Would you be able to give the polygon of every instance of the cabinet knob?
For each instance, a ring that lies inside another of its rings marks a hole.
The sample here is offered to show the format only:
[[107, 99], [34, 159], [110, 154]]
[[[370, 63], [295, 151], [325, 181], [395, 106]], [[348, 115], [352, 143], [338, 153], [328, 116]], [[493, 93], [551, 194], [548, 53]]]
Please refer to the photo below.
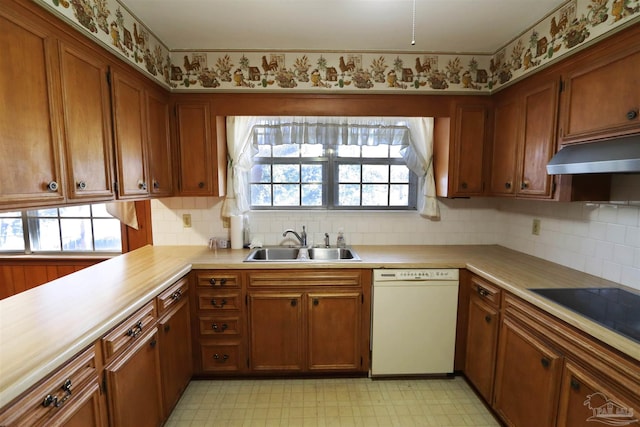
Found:
[[541, 364], [544, 368], [548, 368], [550, 365], [550, 360], [548, 358], [544, 357], [542, 358], [541, 359]]
[[167, 323], [164, 327], [164, 331], [167, 332], [171, 331], [170, 330], [170, 325], [168, 324]]
[[57, 182], [56, 181], [52, 181], [47, 184], [47, 189], [50, 191], [55, 192], [58, 190], [59, 186]]
[[570, 386], [573, 390], [578, 391], [580, 390], [580, 382], [574, 377], [572, 377], [570, 382]]
[[488, 323], [491, 323], [492, 317], [490, 315], [486, 315], [485, 317], [485, 321]]
[[314, 299], [313, 301], [313, 305], [316, 306], [320, 305], [319, 304], [319, 300], [318, 299]]
[[525, 180], [521, 184], [521, 189], [525, 189], [529, 187], [529, 182]]
[[505, 184], [505, 188], [507, 189], [511, 189], [512, 185], [512, 183], [510, 182], [506, 182]]
[[292, 299], [290, 303], [291, 306], [294, 307], [297, 305], [297, 301], [294, 299]]
[[217, 323], [213, 323], [212, 325], [212, 329], [217, 332], [224, 332], [227, 328], [228, 330], [228, 325], [225, 323], [219, 326], [218, 325]]
[[201, 189], [205, 187], [205, 183], [203, 182], [199, 182], [198, 185], [199, 188]]
[[468, 188], [468, 184], [466, 182], [462, 182], [461, 184], [461, 188], [463, 189], [467, 189]]
[[76, 185], [78, 190], [85, 190], [87, 185], [85, 181], [78, 181]]
[[145, 182], [141, 181], [139, 181], [138, 184], [139, 189], [144, 190], [146, 191], [147, 189], [147, 184]]
[[156, 344], [157, 346], [157, 341], [154, 337], [149, 343], [150, 347], [155, 348]]
[[212, 299], [211, 302], [212, 305], [217, 308], [222, 308], [227, 304], [227, 300], [223, 298], [220, 304], [217, 304], [217, 300], [216, 299]]
[[158, 181], [157, 180], [153, 180], [153, 187], [156, 191], [157, 190], [160, 188], [160, 185]]
[[638, 114], [639, 114], [638, 110], [629, 110], [631, 111], [627, 112], [626, 116], [628, 120], [633, 120], [637, 118], [638, 118]]

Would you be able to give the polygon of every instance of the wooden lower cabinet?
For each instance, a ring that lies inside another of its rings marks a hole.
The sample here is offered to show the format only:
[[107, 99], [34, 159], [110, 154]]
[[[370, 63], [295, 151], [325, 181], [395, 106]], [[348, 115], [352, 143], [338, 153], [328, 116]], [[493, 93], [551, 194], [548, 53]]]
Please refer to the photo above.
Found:
[[100, 365], [100, 355], [99, 346], [92, 346], [74, 358], [69, 363], [53, 373], [31, 391], [0, 413], [0, 426], [31, 426], [100, 427], [107, 427], [106, 398], [100, 386], [98, 373]]
[[164, 419], [162, 401], [160, 371], [160, 356], [158, 342], [158, 330], [154, 328], [138, 338], [135, 343], [105, 369], [105, 373], [109, 405], [110, 425], [115, 426], [150, 427], [162, 425]]
[[160, 368], [161, 372], [164, 415], [168, 417], [184, 391], [191, 378], [193, 369], [191, 346], [189, 299], [183, 299], [159, 321]]
[[562, 371], [562, 357], [519, 325], [508, 319], [504, 319], [501, 328], [495, 387], [494, 407], [497, 412], [509, 426], [526, 427], [532, 427], [551, 426], [555, 424], [560, 376]]

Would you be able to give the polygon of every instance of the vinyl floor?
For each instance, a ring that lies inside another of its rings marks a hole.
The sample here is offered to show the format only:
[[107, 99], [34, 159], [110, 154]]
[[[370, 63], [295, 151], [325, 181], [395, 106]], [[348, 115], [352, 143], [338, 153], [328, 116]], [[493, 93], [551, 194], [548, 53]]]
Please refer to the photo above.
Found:
[[332, 379], [280, 379], [192, 381], [165, 425], [169, 427], [206, 426], [224, 427], [311, 426], [316, 427], [341, 426], [396, 426], [401, 427], [424, 426], [472, 426], [479, 427], [500, 425], [461, 376], [450, 379], [421, 379], [373, 380], [366, 378]]

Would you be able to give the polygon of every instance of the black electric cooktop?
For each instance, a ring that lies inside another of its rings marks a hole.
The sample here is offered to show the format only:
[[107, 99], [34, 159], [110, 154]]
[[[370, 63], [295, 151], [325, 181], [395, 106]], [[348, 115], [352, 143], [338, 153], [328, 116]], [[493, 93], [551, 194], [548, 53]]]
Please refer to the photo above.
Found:
[[530, 289], [534, 292], [566, 308], [576, 312], [620, 334], [640, 343], [640, 295], [619, 288], [562, 288], [560, 289]]

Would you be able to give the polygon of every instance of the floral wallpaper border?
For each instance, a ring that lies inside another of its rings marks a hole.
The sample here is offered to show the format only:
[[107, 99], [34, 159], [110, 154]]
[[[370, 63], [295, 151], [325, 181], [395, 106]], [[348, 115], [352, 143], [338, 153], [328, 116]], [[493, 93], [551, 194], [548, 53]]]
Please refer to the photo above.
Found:
[[298, 52], [282, 51], [267, 52], [259, 51], [236, 52], [212, 51], [171, 51], [142, 24], [117, 0], [33, 0], [41, 3], [81, 28], [159, 82], [170, 88], [182, 91], [289, 91], [310, 93], [327, 91], [416, 93], [453, 92], [489, 93], [563, 56], [587, 42], [602, 36], [623, 25], [637, 24], [640, 20], [640, 0], [569, 0], [545, 18], [492, 55], [413, 53]]

